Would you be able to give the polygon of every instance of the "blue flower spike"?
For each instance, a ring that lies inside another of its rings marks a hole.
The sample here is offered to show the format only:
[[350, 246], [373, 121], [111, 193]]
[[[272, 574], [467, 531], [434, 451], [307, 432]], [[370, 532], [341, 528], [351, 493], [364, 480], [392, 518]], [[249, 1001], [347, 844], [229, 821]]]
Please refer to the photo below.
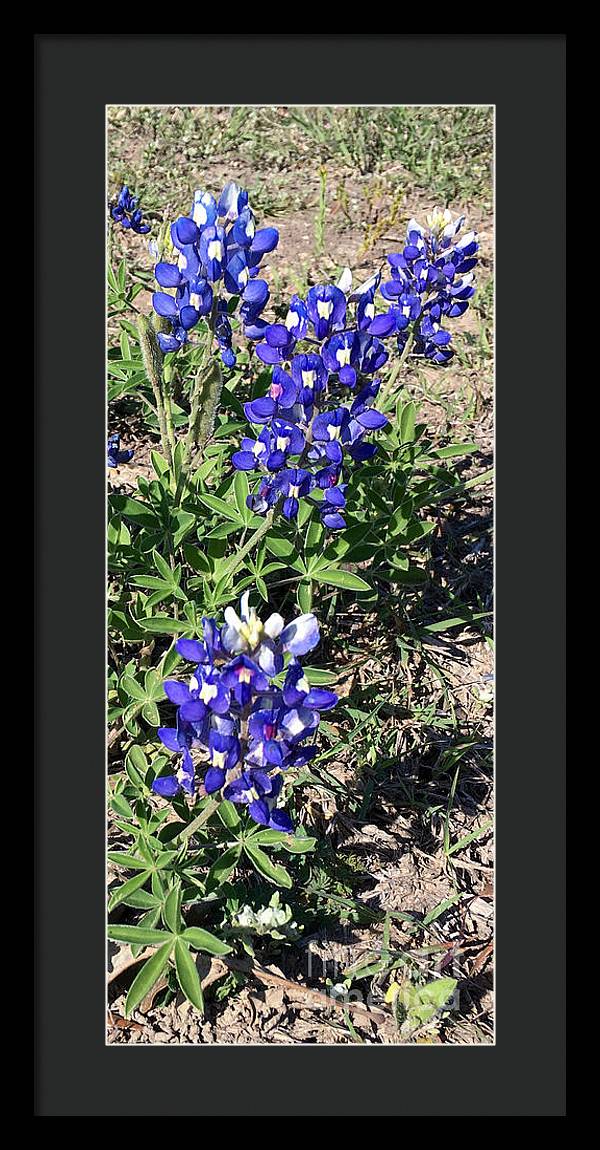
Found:
[[150, 225], [143, 222], [143, 214], [138, 205], [138, 198], [131, 193], [128, 185], [123, 185], [115, 202], [109, 205], [111, 218], [122, 226], [124, 230], [131, 230], [138, 234], [147, 234], [150, 230]]
[[[330, 532], [344, 530], [347, 481], [353, 467], [373, 458], [378, 446], [368, 438], [385, 427], [388, 419], [374, 407], [379, 387], [378, 372], [386, 365], [392, 340], [399, 350], [443, 367], [452, 357], [451, 334], [445, 322], [464, 314], [474, 293], [473, 277], [479, 243], [473, 231], [459, 238], [464, 218], [454, 218], [448, 210], [435, 209], [427, 218], [426, 227], [413, 219], [408, 222], [404, 248], [387, 256], [390, 278], [383, 280], [379, 270], [355, 287], [350, 269], [344, 268], [336, 284], [318, 284], [310, 288], [305, 298], [293, 295], [284, 321], [270, 324], [258, 319], [252, 327], [252, 337], [257, 339], [256, 355], [272, 372], [266, 392], [243, 405], [247, 421], [261, 428], [256, 439], [246, 438], [232, 457], [233, 468], [262, 473], [246, 502], [260, 516], [275, 508], [288, 520], [297, 518], [301, 498], [316, 503], [315, 488], [321, 488], [326, 494], [319, 504], [320, 523]], [[249, 253], [257, 242], [258, 232]]]
[[311, 687], [299, 658], [315, 648], [321, 639], [315, 615], [306, 612], [287, 624], [279, 613], [272, 613], [263, 623], [245, 592], [238, 609], [227, 607], [222, 628], [212, 619], [202, 619], [202, 639], [179, 638], [176, 642], [177, 653], [196, 667], [188, 681], [169, 679], [163, 684], [166, 697], [176, 709], [175, 726], [158, 728], [162, 745], [177, 756], [177, 766], [154, 779], [151, 790], [165, 800], [181, 795], [216, 794], [246, 807], [251, 818], [259, 825], [292, 834], [294, 827], [291, 817], [282, 806], [285, 773], [308, 762], [316, 752], [315, 744], [306, 742], [318, 729], [321, 711], [333, 708], [338, 700], [334, 692]]
[[211, 193], [201, 190], [195, 191], [189, 216], [180, 216], [169, 226], [174, 260], [157, 262], [155, 275], [159, 288], [152, 296], [153, 309], [170, 323], [170, 331], [158, 333], [158, 341], [164, 354], [177, 352], [190, 341], [190, 335], [204, 316], [214, 334], [223, 364], [230, 369], [236, 365], [237, 357], [233, 348], [232, 307], [239, 312], [245, 338], [260, 342], [268, 326], [260, 317], [270, 297], [266, 280], [257, 278], [263, 257], [277, 246], [279, 235], [276, 228], [257, 229], [254, 215], [248, 202], [248, 192], [233, 181], [228, 181], [217, 201]]
[[134, 449], [128, 449], [122, 450], [120, 447], [120, 436], [117, 432], [108, 436], [107, 445], [107, 464], [108, 468], [117, 468], [123, 464], [129, 463], [134, 455]]

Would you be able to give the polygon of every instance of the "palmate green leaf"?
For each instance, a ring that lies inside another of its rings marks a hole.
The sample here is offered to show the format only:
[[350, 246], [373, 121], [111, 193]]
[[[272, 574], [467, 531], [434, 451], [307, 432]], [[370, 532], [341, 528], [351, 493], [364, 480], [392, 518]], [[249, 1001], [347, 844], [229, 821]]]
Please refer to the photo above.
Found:
[[224, 955], [231, 952], [231, 947], [226, 944], [213, 934], [199, 927], [187, 927], [181, 934], [181, 939], [196, 949], [214, 955]]
[[351, 572], [338, 568], [330, 567], [324, 569], [312, 571], [312, 576], [316, 581], [336, 587], [348, 590], [361, 591], [371, 591], [371, 586], [363, 579], [359, 576]]
[[203, 994], [195, 960], [192, 956], [188, 947], [179, 937], [175, 944], [175, 965], [177, 977], [180, 987], [187, 999], [203, 1014], [204, 1008]]
[[168, 964], [176, 940], [172, 937], [150, 958], [145, 962], [131, 986], [127, 996], [125, 1007], [125, 1013], [128, 1018], [133, 1011], [146, 996], [162, 975]]
[[292, 878], [285, 868], [279, 864], [273, 863], [269, 857], [259, 846], [255, 846], [251, 840], [244, 843], [244, 851], [258, 872], [271, 883], [290, 889], [292, 886]]
[[162, 930], [139, 926], [122, 924], [109, 924], [108, 929], [108, 938], [113, 941], [145, 945], [155, 945], [164, 944], [170, 941], [171, 937], [170, 933]]

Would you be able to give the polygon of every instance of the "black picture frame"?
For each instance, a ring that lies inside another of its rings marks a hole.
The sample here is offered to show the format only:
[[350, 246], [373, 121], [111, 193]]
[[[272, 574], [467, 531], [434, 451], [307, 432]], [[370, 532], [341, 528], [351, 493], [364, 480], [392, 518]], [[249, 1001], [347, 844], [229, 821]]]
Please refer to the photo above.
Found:
[[[564, 699], [565, 37], [561, 35], [227, 35], [36, 35], [36, 568], [37, 1050], [35, 1116], [337, 1116], [564, 1115]], [[105, 419], [104, 363], [105, 105], [118, 103], [387, 104], [482, 103], [496, 106], [496, 438], [498, 455], [496, 510], [497, 678], [497, 1038], [491, 1047], [182, 1048], [105, 1045], [104, 925], [105, 647], [104, 575]]]

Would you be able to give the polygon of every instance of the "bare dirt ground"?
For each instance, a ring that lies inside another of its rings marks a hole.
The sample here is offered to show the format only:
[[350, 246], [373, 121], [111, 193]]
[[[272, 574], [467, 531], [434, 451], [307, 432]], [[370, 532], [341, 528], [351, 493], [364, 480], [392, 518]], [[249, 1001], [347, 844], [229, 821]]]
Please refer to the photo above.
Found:
[[[408, 660], [401, 658], [397, 641], [409, 625], [399, 600], [374, 614], [358, 607], [336, 622], [336, 652], [349, 670], [341, 690], [368, 707], [372, 683], [385, 681], [390, 703], [382, 711], [383, 749], [392, 766], [386, 772], [361, 759], [361, 746], [343, 761], [327, 763], [331, 775], [365, 795], [361, 819], [347, 815], [342, 803], [316, 792], [309, 796], [313, 827], [330, 841], [349, 872], [356, 874], [356, 894], [368, 908], [434, 918], [416, 935], [400, 920], [392, 920], [390, 943], [424, 971], [449, 974], [458, 979], [458, 993], [452, 1011], [412, 1034], [408, 1041], [441, 1044], [488, 1044], [493, 1041], [493, 781], [493, 653], [490, 622], [431, 633]], [[162, 220], [186, 211], [196, 186], [218, 192], [228, 177], [248, 186], [261, 224], [276, 224], [282, 235], [268, 272], [274, 298], [298, 290], [349, 265], [359, 282], [395, 248], [411, 215], [419, 219], [439, 203], [465, 215], [467, 227], [479, 231], [481, 250], [476, 303], [456, 326], [456, 356], [449, 367], [439, 371], [409, 366], [405, 390], [419, 405], [419, 419], [440, 442], [475, 440], [479, 450], [458, 463], [462, 478], [469, 479], [491, 467], [493, 450], [491, 111], [488, 136], [473, 159], [468, 136], [453, 163], [455, 195], [444, 197], [439, 179], [395, 159], [376, 156], [371, 170], [361, 171], [343, 155], [332, 154], [286, 122], [286, 109], [274, 109], [231, 136], [231, 109], [114, 109], [109, 112], [108, 167], [111, 192], [125, 179]], [[324, 927], [292, 948], [266, 950], [258, 967], [236, 971], [216, 960], [204, 967], [207, 1013], [202, 1020], [182, 998], [144, 1003], [129, 1022], [124, 1017], [124, 999], [131, 969], [109, 980], [108, 1043], [229, 1044], [396, 1043], [403, 1040], [385, 997], [385, 986], [373, 976], [369, 996], [344, 1007], [327, 996], [328, 983], [342, 979], [339, 972], [381, 953], [381, 925], [324, 919]], [[457, 603], [481, 613], [492, 609], [492, 494], [489, 482], [440, 511], [431, 555], [432, 606]], [[122, 414], [117, 407], [109, 415], [110, 430], [122, 430], [124, 445], [136, 447], [135, 466], [121, 469], [113, 483], [130, 490], [139, 474], [149, 474], [149, 440], [142, 423]], [[118, 231], [112, 240], [114, 261], [125, 251], [147, 271], [153, 262], [140, 238]], [[115, 970], [127, 959], [128, 948], [111, 948]]]

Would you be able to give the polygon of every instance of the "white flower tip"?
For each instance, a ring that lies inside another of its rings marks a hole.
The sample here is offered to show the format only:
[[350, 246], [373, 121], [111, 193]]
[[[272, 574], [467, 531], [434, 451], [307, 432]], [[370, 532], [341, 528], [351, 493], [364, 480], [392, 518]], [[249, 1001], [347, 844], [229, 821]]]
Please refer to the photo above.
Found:
[[224, 618], [229, 627], [238, 632], [241, 625], [241, 621], [234, 609], [229, 605], [224, 612]]
[[277, 613], [274, 613], [269, 616], [264, 625], [264, 632], [270, 639], [276, 639], [280, 634], [284, 626], [284, 620], [281, 615]]
[[345, 267], [342, 272], [336, 286], [343, 292], [346, 294], [351, 290], [353, 277], [351, 270], [349, 267]]

